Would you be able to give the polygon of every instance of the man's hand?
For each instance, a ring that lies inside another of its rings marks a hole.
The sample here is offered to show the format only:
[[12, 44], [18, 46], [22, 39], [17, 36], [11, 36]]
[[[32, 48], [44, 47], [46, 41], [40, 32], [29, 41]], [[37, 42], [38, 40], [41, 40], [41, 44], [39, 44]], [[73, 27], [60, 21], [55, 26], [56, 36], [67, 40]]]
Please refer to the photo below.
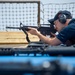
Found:
[[28, 32], [33, 35], [37, 35], [39, 38], [39, 39], [48, 44], [54, 46], [58, 45], [62, 43], [57, 37], [51, 38], [49, 38], [43, 35], [35, 28], [28, 27], [30, 30]]
[[51, 37], [55, 37], [56, 35], [55, 34], [51, 32], [50, 35], [51, 33]]
[[40, 33], [36, 28], [28, 27], [29, 31], [28, 32], [33, 35], [38, 35]]

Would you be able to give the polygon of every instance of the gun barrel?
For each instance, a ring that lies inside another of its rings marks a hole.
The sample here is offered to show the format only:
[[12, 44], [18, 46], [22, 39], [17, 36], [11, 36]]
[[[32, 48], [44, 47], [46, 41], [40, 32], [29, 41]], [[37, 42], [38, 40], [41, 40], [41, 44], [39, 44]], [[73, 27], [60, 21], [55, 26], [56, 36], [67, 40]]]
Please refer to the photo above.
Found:
[[5, 28], [10, 29], [20, 29], [20, 27], [8, 27], [8, 26]]
[[28, 27], [39, 28], [35, 26], [28, 26], [16, 27], [11, 27], [7, 26], [6, 29], [16, 29], [29, 31], [31, 29], [28, 29]]

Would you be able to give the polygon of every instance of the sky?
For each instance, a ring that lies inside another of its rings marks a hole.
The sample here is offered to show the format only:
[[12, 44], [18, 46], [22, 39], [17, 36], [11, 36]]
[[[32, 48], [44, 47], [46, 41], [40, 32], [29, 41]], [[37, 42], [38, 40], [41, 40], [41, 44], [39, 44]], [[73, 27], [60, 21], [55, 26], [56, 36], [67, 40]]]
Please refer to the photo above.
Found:
[[40, 0], [43, 4], [52, 3], [64, 3], [75, 2], [75, 0]]

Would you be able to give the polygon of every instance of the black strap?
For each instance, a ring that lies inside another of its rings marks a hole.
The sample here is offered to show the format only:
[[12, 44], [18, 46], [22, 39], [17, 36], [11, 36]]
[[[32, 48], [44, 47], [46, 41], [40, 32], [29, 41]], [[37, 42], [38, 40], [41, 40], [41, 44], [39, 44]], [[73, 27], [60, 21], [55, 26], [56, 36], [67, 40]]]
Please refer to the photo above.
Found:
[[29, 44], [30, 42], [30, 38], [29, 40], [28, 34], [25, 29], [22, 29], [23, 31], [26, 35], [26, 39]]

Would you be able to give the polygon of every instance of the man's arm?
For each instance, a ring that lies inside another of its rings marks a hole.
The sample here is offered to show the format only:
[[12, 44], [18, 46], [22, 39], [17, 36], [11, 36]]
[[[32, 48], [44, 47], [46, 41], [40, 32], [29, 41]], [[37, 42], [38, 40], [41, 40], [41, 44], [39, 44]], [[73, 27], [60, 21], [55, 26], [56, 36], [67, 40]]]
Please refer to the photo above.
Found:
[[46, 43], [54, 46], [58, 45], [62, 43], [57, 37], [51, 38], [49, 38], [43, 35], [35, 28], [33, 28], [29, 27], [30, 30], [28, 32], [33, 35], [37, 35], [40, 39]]

